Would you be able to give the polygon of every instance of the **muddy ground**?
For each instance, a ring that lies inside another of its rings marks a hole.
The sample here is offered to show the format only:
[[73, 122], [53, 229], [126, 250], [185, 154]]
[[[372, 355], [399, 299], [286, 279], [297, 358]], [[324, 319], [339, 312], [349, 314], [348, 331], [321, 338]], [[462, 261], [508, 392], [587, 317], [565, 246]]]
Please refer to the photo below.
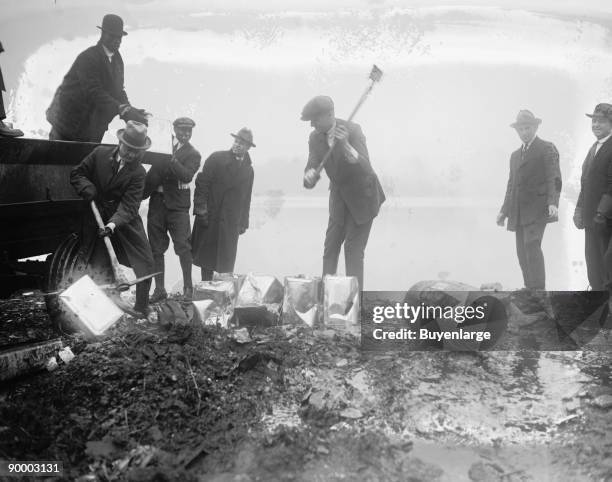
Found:
[[[179, 324], [167, 326], [124, 319], [102, 340], [87, 343], [80, 335], [62, 337], [77, 357], [57, 369], [5, 383], [0, 390], [0, 459], [63, 461], [65, 480], [200, 481], [302, 480], [493, 481], [595, 480], [612, 481], [612, 405], [611, 354], [607, 349], [610, 333], [605, 331], [584, 351], [435, 352], [371, 353], [362, 351], [356, 339], [330, 331], [298, 327], [250, 328], [250, 342], [239, 336], [235, 330]], [[56, 337], [48, 327], [43, 302], [38, 292], [0, 301], [0, 339], [3, 343]]]

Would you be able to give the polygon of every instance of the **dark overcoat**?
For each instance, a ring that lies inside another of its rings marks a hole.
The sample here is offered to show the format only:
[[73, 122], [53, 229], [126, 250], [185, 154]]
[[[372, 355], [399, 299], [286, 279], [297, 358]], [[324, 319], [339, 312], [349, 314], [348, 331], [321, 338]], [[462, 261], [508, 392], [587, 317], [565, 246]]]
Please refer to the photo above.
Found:
[[189, 185], [200, 166], [201, 160], [201, 154], [189, 143], [186, 144], [177, 149], [170, 161], [165, 160], [159, 163], [154, 164], [147, 173], [145, 180], [144, 194], [143, 198], [148, 198], [161, 184], [164, 192], [164, 201], [165, 205], [168, 210], [188, 212], [191, 206], [191, 191]]
[[100, 142], [111, 121], [119, 112], [119, 105], [129, 103], [124, 87], [124, 64], [119, 51], [114, 54], [110, 63], [104, 51], [102, 44], [98, 43], [82, 52], [77, 57], [55, 93], [51, 104], [46, 113], [48, 122], [67, 140], [95, 142]]
[[220, 272], [232, 272], [234, 268], [239, 233], [249, 227], [249, 215], [254, 173], [248, 152], [240, 163], [233, 154], [230, 150], [214, 152], [205, 162], [202, 171], [197, 175], [194, 197], [194, 215], [200, 215], [207, 210], [210, 224], [205, 229], [195, 221], [192, 236], [192, 250], [195, 265]]
[[507, 229], [515, 232], [518, 225], [524, 226], [534, 223], [556, 222], [558, 218], [548, 218], [548, 205], [558, 206], [562, 183], [559, 162], [559, 154], [553, 143], [535, 137], [526, 152], [524, 154], [522, 146], [511, 154], [509, 178], [503, 205], [500, 211], [508, 218]]
[[[577, 203], [577, 209], [581, 210], [584, 227], [594, 228], [594, 218], [604, 194], [612, 195], [612, 136], [600, 147], [595, 156], [591, 159], [588, 153], [582, 166], [581, 189]], [[601, 213], [609, 216], [609, 213], [603, 212]], [[607, 224], [611, 224], [609, 219]]]
[[[112, 221], [115, 225], [115, 232], [110, 238], [120, 263], [133, 268], [138, 278], [153, 273], [154, 266], [150, 247], [145, 232], [142, 220], [138, 212], [142, 198], [145, 175], [145, 168], [139, 163], [126, 164], [117, 173], [113, 175], [113, 165], [118, 155], [118, 148], [114, 147], [98, 146], [71, 171], [70, 181], [77, 193], [84, 197], [94, 197], [105, 224]], [[90, 208], [84, 220], [82, 236], [84, 249], [94, 249], [92, 244], [97, 244], [95, 250], [103, 249], [103, 241], [97, 238], [97, 226]]]
[[[5, 91], [5, 86], [3, 78], [1, 68], [0, 70], [0, 91]], [[0, 44], [0, 53], [4, 51], [1, 41]]]
[[[346, 127], [349, 134], [348, 141], [358, 154], [358, 163], [348, 163], [343, 147], [336, 142], [330, 157], [325, 166], [325, 170], [330, 180], [330, 190], [329, 209], [331, 219], [343, 224], [345, 205], [357, 224], [364, 224], [370, 221], [378, 214], [380, 207], [385, 200], [385, 196], [377, 176], [372, 167], [370, 161], [365, 138], [359, 125], [336, 118], [336, 124]], [[305, 170], [318, 167], [329, 148], [326, 133], [322, 133], [315, 130], [310, 134], [309, 143], [309, 157]]]

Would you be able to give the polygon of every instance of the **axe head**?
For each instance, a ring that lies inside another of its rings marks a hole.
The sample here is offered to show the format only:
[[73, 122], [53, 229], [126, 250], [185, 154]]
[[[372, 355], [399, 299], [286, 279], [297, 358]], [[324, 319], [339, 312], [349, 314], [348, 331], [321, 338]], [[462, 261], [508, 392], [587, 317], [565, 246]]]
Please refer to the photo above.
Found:
[[381, 80], [383, 73], [376, 65], [373, 65], [372, 69], [370, 73], [369, 78], [370, 79], [374, 82], [378, 82]]

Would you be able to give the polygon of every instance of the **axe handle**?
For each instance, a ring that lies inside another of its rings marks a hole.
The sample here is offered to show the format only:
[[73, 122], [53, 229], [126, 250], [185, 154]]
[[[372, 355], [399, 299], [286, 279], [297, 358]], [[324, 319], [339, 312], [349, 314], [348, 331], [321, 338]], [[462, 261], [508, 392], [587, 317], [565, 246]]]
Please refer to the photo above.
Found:
[[[126, 283], [127, 281], [124, 277], [120, 269], [118, 260], [110, 239], [105, 235], [103, 239], [110, 259], [111, 265], [115, 279], [117, 283]], [[96, 204], [94, 200], [91, 200], [90, 205], [95, 218], [99, 228], [102, 229], [105, 227], [101, 216]]]
[[[357, 113], [372, 90], [375, 83], [373, 79], [360, 98], [358, 102], [348, 118], [346, 122], [351, 122]], [[331, 145], [320, 163], [315, 169], [316, 174], [319, 175], [323, 169], [330, 157], [336, 142], [333, 137]]]

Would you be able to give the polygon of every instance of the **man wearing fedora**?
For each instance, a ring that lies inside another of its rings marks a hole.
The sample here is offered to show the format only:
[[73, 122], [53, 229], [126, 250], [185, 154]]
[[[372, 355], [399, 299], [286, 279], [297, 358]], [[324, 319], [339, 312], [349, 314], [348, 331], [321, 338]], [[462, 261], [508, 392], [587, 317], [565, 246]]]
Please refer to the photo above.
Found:
[[533, 290], [545, 290], [545, 265], [541, 244], [546, 224], [558, 221], [558, 206], [562, 182], [559, 164], [559, 154], [554, 144], [543, 140], [535, 135], [542, 120], [535, 117], [533, 113], [527, 110], [521, 110], [511, 127], [515, 129], [522, 142], [522, 146], [512, 153], [510, 159], [510, 172], [504, 201], [497, 218], [497, 224], [502, 227], [507, 218], [507, 230], [515, 232], [517, 253], [526, 289]]
[[[1, 69], [0, 72], [0, 136], [13, 137], [18, 137], [23, 136], [23, 132], [21, 130], [12, 128], [11, 126], [4, 123], [4, 121], [6, 118], [6, 114], [2, 97], [2, 91], [5, 91], [5, 87], [3, 79]], [[1, 41], [0, 44], [0, 53], [4, 52], [4, 50]]]
[[79, 54], [58, 88], [46, 113], [47, 119], [52, 128], [48, 137], [52, 140], [64, 140], [94, 142], [99, 143], [113, 118], [118, 115], [126, 121], [134, 120], [147, 125], [147, 118], [143, 109], [137, 109], [131, 106], [124, 88], [124, 65], [119, 50], [123, 36], [128, 35], [123, 29], [123, 21], [118, 15], [108, 14], [103, 17], [100, 39], [96, 45], [89, 48]]
[[179, 258], [183, 276], [184, 296], [186, 300], [191, 300], [193, 292], [191, 270], [192, 270], [191, 235], [189, 212], [191, 205], [191, 197], [190, 184], [201, 163], [201, 155], [190, 143], [194, 121], [186, 117], [181, 117], [174, 120], [173, 155], [169, 162], [162, 164], [156, 164], [148, 171], [145, 181], [144, 198], [150, 197], [147, 222], [147, 230], [155, 265], [155, 272], [162, 272], [155, 279], [155, 289], [150, 301], [157, 302], [167, 298], [164, 282], [164, 254], [169, 246], [168, 232], [172, 239], [174, 250]]
[[236, 258], [238, 239], [249, 227], [249, 215], [254, 174], [249, 151], [250, 147], [255, 147], [251, 130], [242, 127], [236, 134], [231, 134], [234, 139], [233, 144], [229, 150], [215, 152], [206, 159], [202, 171], [197, 175], [194, 197], [194, 210], [195, 218], [192, 236], [192, 245], [194, 264], [202, 268], [202, 280], [211, 280], [214, 271], [221, 272], [233, 272]]
[[323, 264], [323, 275], [336, 273], [341, 246], [344, 242], [346, 275], [357, 277], [360, 289], [363, 291], [364, 254], [372, 224], [385, 198], [381, 185], [371, 165], [365, 138], [359, 125], [335, 117], [333, 100], [326, 96], [317, 96], [309, 101], [302, 110], [301, 120], [308, 121], [314, 129], [309, 136], [309, 155], [303, 182], [306, 189], [312, 189], [320, 177], [315, 170], [331, 148], [331, 152], [325, 166], [325, 170], [330, 180], [329, 219], [324, 243]]
[[591, 120], [591, 127], [596, 140], [588, 152], [582, 167], [581, 188], [574, 214], [574, 222], [577, 228], [585, 230], [585, 255], [589, 284], [593, 290], [612, 290], [612, 139], [612, 104], [602, 103], [596, 106], [592, 114], [586, 114]]
[[[128, 121], [125, 128], [116, 132], [120, 144], [116, 147], [98, 146], [71, 171], [70, 181], [77, 193], [86, 201], [95, 201], [106, 224], [104, 229], [98, 232], [98, 237], [109, 236], [121, 264], [132, 267], [137, 277], [145, 276], [153, 273], [154, 265], [153, 256], [145, 232], [142, 220], [138, 213], [143, 193], [146, 172], [141, 163], [142, 157], [151, 144], [145, 125], [134, 121]], [[81, 242], [81, 258], [86, 264], [94, 256], [99, 256], [100, 250], [104, 251], [104, 246], [101, 239], [96, 239], [97, 226], [89, 208], [84, 220]], [[149, 295], [151, 280], [149, 279], [136, 285], [136, 301], [134, 309], [145, 317], [148, 313]]]

